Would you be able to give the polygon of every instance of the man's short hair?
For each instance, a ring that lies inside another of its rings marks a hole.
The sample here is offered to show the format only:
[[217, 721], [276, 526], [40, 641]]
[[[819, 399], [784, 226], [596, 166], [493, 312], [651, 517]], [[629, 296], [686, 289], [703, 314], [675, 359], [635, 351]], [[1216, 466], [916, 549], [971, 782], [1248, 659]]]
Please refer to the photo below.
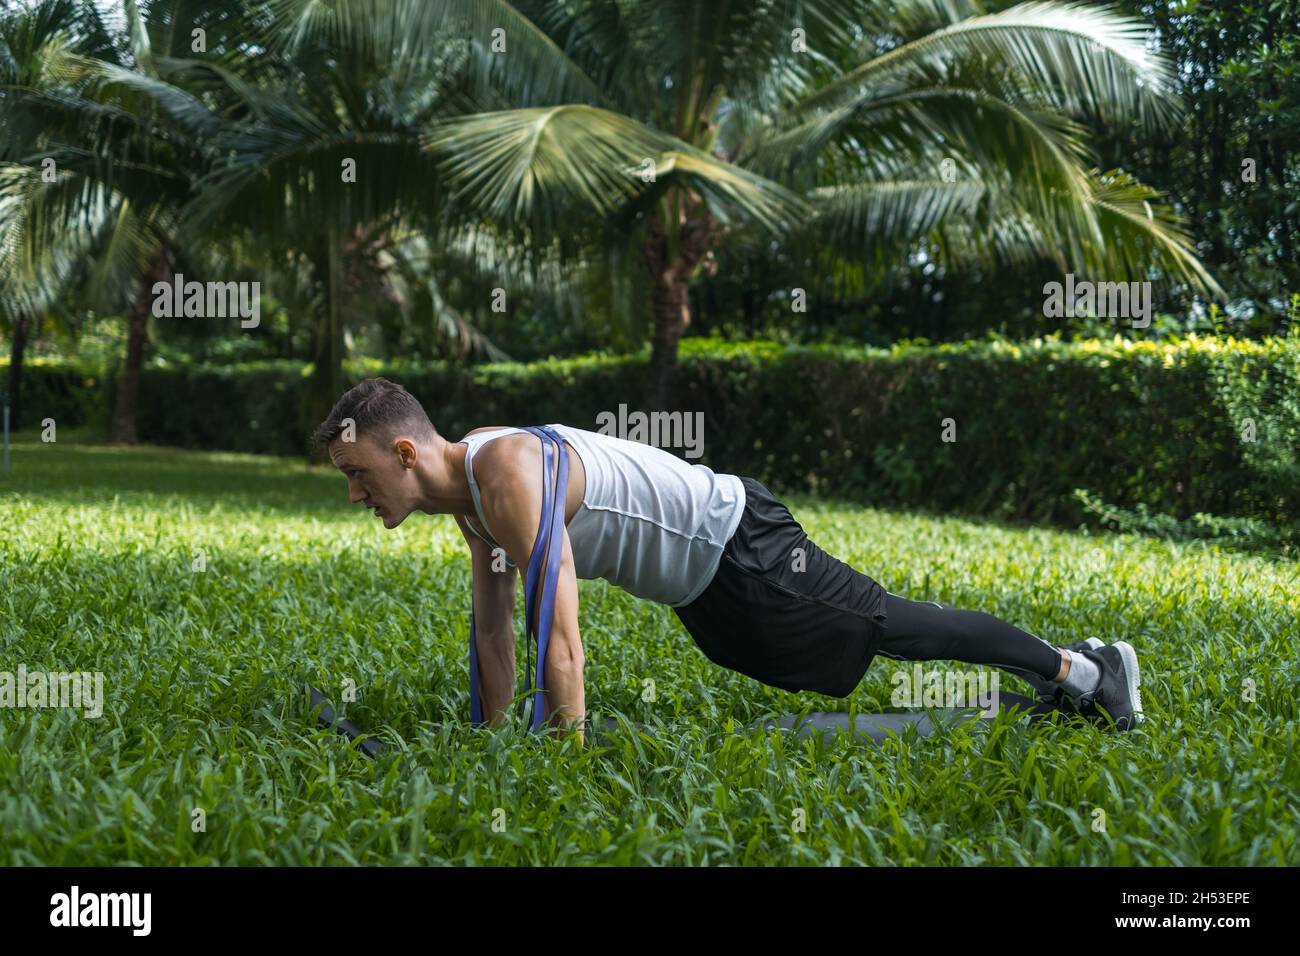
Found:
[[420, 402], [400, 385], [383, 378], [371, 378], [363, 381], [344, 393], [325, 420], [315, 429], [313, 445], [322, 450], [344, 433], [346, 419], [353, 419], [357, 439], [364, 437], [382, 446], [398, 434], [405, 432], [420, 437], [431, 437], [438, 434]]

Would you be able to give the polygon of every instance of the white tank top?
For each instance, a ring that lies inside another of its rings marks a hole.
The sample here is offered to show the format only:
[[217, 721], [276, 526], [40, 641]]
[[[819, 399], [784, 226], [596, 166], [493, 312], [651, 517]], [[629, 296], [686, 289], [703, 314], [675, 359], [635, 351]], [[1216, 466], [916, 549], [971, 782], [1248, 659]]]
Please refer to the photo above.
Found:
[[[567, 528], [578, 578], [602, 578], [638, 597], [673, 606], [683, 606], [694, 600], [709, 584], [721, 560], [723, 549], [739, 524], [745, 504], [744, 486], [736, 475], [716, 473], [701, 463], [692, 465], [663, 450], [649, 445], [559, 424], [547, 425], [569, 443], [582, 461], [586, 476], [585, 498]], [[479, 521], [490, 536], [472, 466], [473, 453], [487, 441], [524, 431], [518, 428], [505, 428], [467, 436], [460, 442], [469, 446], [465, 459], [466, 474]]]

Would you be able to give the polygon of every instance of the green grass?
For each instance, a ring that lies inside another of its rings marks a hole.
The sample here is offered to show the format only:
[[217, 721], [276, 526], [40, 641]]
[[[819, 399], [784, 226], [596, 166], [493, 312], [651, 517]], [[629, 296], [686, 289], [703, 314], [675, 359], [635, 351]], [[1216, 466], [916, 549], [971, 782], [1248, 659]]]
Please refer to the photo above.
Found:
[[[789, 503], [814, 540], [900, 594], [993, 613], [1059, 644], [1087, 635], [1130, 640], [1141, 654], [1147, 723], [1134, 734], [1000, 721], [988, 734], [893, 741], [881, 748], [727, 733], [728, 727], [798, 710], [889, 710], [891, 661], [879, 657], [850, 700], [787, 694], [710, 664], [667, 608], [638, 601], [603, 582], [582, 582], [588, 709], [667, 725], [658, 736], [623, 734], [608, 748], [529, 740], [516, 728], [479, 731], [467, 727], [468, 557], [451, 518], [415, 515], [393, 533], [348, 502], [338, 474], [272, 458], [70, 445], [62, 434], [58, 444], [20, 443], [0, 499], [0, 670], [103, 671], [107, 701], [99, 721], [68, 710], [0, 709], [0, 862], [8, 864], [838, 864], [1295, 865], [1300, 784], [1296, 740], [1300, 564], [1138, 538], [1092, 536], [859, 509], [794, 497]], [[313, 723], [296, 689], [307, 680], [336, 692], [349, 677], [360, 692], [346, 714], [385, 737], [391, 751], [373, 762]], [[191, 810], [206, 811], [206, 831], [192, 832]], [[655, 681], [656, 701], [640, 701], [644, 679]], [[196, 551], [204, 552], [207, 572], [192, 571]], [[1256, 684], [1256, 700], [1242, 700], [1247, 678]]]

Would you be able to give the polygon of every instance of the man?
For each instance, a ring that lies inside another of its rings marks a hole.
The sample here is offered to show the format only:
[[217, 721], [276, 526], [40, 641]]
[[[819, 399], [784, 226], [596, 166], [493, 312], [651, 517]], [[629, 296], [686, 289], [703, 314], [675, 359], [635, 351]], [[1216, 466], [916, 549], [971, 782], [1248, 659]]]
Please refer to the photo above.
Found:
[[[603, 578], [639, 597], [670, 605], [709, 660], [775, 687], [848, 697], [877, 654], [900, 660], [949, 659], [1004, 669], [1031, 682], [1044, 700], [1087, 718], [1128, 730], [1142, 719], [1137, 656], [1127, 641], [1106, 645], [1095, 638], [1060, 648], [985, 613], [908, 600], [826, 553], [809, 539], [784, 505], [755, 479], [714, 472], [647, 445], [559, 424], [548, 426], [563, 439], [569, 453], [562, 547], [551, 634], [544, 667], [546, 720], [562, 732], [586, 715], [577, 578]], [[454, 515], [471, 552], [477, 655], [484, 711], [499, 726], [516, 688], [513, 617], [519, 566], [527, 566], [538, 533], [542, 511], [543, 451], [537, 435], [500, 425], [474, 429], [457, 443], [440, 436], [419, 402], [401, 386], [381, 378], [366, 380], [344, 394], [314, 436], [348, 480], [349, 499], [370, 509], [391, 530], [414, 511]]]

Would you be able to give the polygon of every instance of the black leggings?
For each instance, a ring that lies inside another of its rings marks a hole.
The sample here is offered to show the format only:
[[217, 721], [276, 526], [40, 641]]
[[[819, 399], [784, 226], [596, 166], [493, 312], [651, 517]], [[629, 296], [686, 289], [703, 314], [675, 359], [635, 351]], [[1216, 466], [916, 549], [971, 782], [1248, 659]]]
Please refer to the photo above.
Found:
[[901, 660], [932, 660], [945, 659], [996, 667], [1020, 676], [1027, 672], [1048, 680], [1055, 679], [1063, 657], [1051, 644], [988, 613], [944, 607], [936, 602], [913, 601], [887, 591], [887, 618], [882, 627], [883, 636], [877, 652], [881, 656]]

